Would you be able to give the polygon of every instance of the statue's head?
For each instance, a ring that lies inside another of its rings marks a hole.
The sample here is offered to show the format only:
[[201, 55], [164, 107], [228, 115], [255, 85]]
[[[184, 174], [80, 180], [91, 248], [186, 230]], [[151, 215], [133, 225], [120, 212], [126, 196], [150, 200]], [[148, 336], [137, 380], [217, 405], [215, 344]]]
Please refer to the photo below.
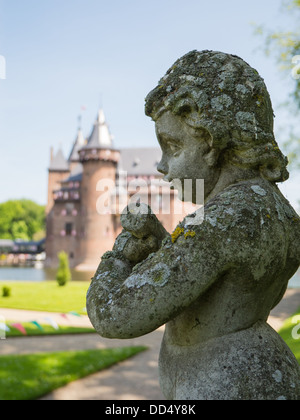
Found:
[[214, 153], [214, 158], [220, 168], [225, 163], [248, 169], [257, 170], [262, 177], [272, 182], [282, 182], [288, 179], [287, 160], [281, 152], [275, 140], [273, 129], [274, 116], [270, 97], [263, 79], [259, 76], [258, 72], [237, 56], [213, 51], [192, 51], [176, 61], [161, 80], [156, 88], [149, 93], [146, 99], [145, 113], [157, 123], [167, 114], [175, 117], [190, 130], [195, 138], [204, 139], [207, 145]]

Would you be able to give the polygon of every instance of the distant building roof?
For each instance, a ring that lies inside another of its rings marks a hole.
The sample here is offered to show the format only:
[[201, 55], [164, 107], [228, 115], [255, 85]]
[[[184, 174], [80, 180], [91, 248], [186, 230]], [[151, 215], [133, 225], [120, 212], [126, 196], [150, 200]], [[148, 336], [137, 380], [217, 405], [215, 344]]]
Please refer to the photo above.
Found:
[[[160, 148], [129, 148], [125, 149], [120, 149], [120, 160], [118, 166], [118, 170], [126, 171], [128, 176], [156, 176], [160, 174], [157, 170], [157, 166], [161, 158], [162, 153]], [[80, 182], [82, 178], [83, 165], [79, 162], [70, 174], [62, 183], [75, 182]]]
[[78, 163], [75, 167], [70, 174], [71, 175], [62, 182], [64, 183], [75, 182], [79, 182], [83, 179], [82, 178], [83, 167], [81, 163]]
[[157, 170], [157, 166], [161, 158], [162, 153], [160, 148], [129, 148], [127, 149], [120, 149], [121, 155], [119, 163], [119, 169], [127, 172], [128, 175], [135, 176], [139, 176], [143, 175], [148, 176], [156, 176], [160, 174]]
[[49, 171], [65, 172], [69, 171], [69, 166], [67, 161], [65, 158], [61, 149], [59, 149], [55, 156], [52, 159], [50, 163]]
[[81, 129], [79, 127], [78, 131], [77, 136], [73, 145], [68, 161], [71, 162], [78, 162], [79, 160], [79, 156], [78, 151], [84, 146], [86, 142]]
[[0, 239], [0, 248], [9, 247], [13, 247], [14, 243], [14, 241], [9, 239]]
[[34, 241], [14, 240], [16, 241], [10, 240], [0, 239], [0, 249], [5, 252], [12, 253], [26, 253], [31, 254], [40, 253], [44, 251], [45, 249], [45, 239], [43, 239], [39, 241]]
[[113, 144], [112, 137], [110, 133], [109, 128], [106, 122], [103, 110], [100, 109], [97, 116], [92, 132], [88, 140], [88, 142], [85, 148], [90, 149], [109, 148], [113, 148]]

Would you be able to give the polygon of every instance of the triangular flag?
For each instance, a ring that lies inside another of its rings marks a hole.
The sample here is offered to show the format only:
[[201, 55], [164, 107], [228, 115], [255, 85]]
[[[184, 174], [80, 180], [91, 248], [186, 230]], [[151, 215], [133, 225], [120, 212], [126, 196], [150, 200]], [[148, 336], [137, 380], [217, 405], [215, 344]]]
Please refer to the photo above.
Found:
[[18, 323], [13, 323], [15, 324], [11, 324], [11, 328], [12, 327], [20, 331], [23, 335], [27, 335], [27, 333], [25, 329], [22, 324]]
[[10, 328], [4, 323], [0, 323], [0, 330], [8, 332], [10, 332]]
[[30, 323], [36, 326], [39, 330], [43, 331], [43, 327], [36, 321], [30, 321]]
[[77, 317], [81, 317], [81, 315], [75, 311], [72, 311], [67, 314], [69, 314]]
[[59, 326], [58, 325], [53, 319], [49, 317], [45, 317], [44, 320], [49, 324], [56, 330], [59, 330]]

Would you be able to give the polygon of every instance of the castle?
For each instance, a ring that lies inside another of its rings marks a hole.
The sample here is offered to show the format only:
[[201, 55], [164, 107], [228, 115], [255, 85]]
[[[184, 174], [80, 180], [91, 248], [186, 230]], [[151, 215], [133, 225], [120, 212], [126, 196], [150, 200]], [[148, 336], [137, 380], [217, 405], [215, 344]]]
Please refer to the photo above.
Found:
[[[81, 271], [94, 271], [97, 267], [103, 254], [107, 251], [112, 249], [115, 239], [122, 229], [120, 222], [120, 214], [130, 199], [148, 203], [164, 226], [170, 233], [183, 216], [174, 214], [175, 193], [161, 180], [162, 176], [157, 172], [157, 165], [161, 158], [161, 152], [159, 148], [131, 148], [118, 150], [114, 148], [112, 137], [102, 109], [100, 109], [90, 135], [86, 140], [80, 127], [67, 160], [60, 149], [55, 155], [51, 152], [48, 181], [48, 198], [46, 210], [47, 218], [46, 259], [46, 266], [54, 268], [58, 266], [58, 253], [63, 250], [68, 254], [71, 268]], [[109, 192], [105, 185], [112, 187]]]

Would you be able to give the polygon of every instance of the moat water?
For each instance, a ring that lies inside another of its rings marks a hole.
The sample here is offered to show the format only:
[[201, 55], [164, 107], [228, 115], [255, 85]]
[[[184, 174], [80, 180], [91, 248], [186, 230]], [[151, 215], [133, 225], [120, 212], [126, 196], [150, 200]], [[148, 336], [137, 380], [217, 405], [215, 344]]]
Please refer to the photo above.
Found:
[[[0, 267], [0, 281], [27, 281], [40, 282], [52, 280], [55, 280], [56, 274], [56, 270], [43, 268], [23, 267]], [[72, 271], [72, 281], [90, 281], [94, 273], [86, 272], [82, 272]]]
[[[0, 281], [30, 281], [39, 282], [51, 280], [55, 280], [56, 270], [51, 269], [39, 268], [41, 269], [28, 267], [29, 268], [21, 267], [0, 267]], [[90, 272], [82, 272], [72, 271], [72, 281], [90, 281], [94, 273]], [[289, 283], [289, 288], [300, 288], [300, 270], [294, 276]]]

